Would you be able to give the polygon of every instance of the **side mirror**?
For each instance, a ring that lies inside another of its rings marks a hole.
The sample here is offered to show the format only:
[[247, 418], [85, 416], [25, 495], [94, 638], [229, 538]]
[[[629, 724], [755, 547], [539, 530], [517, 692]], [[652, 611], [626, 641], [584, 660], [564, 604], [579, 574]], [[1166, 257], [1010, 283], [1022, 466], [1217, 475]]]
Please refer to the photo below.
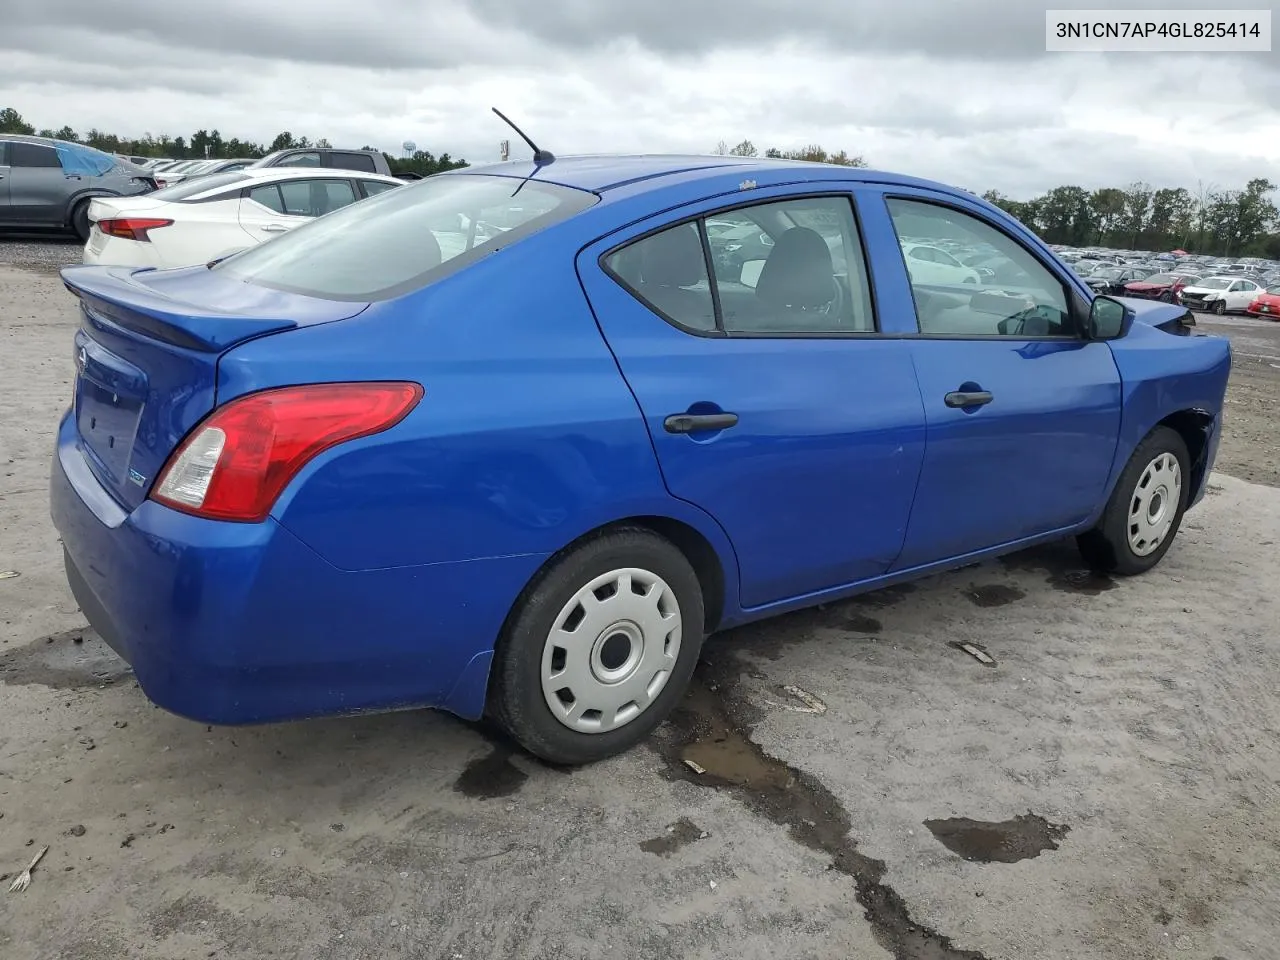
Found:
[[1092, 303], [1088, 320], [1088, 338], [1094, 340], [1109, 340], [1121, 338], [1128, 332], [1133, 318], [1132, 313], [1119, 301], [1107, 296], [1096, 296]]

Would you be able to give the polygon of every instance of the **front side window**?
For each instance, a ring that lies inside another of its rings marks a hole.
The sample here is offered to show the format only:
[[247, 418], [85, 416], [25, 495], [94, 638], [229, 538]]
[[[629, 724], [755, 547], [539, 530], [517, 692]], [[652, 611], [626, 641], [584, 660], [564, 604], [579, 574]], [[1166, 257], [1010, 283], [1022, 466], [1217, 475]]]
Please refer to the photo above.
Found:
[[875, 325], [861, 242], [849, 197], [805, 197], [759, 204], [716, 213], [678, 225], [626, 245], [605, 257], [604, 267], [636, 297], [665, 318], [691, 331], [777, 336], [874, 332]]
[[[414, 290], [588, 208], [599, 200], [596, 194], [548, 183], [474, 174], [445, 174], [387, 191], [358, 204], [352, 204], [217, 264], [213, 269], [226, 271], [229, 276], [259, 285], [320, 298], [361, 302], [387, 299]], [[493, 228], [481, 231], [481, 218]]]
[[[936, 249], [941, 244], [963, 251], [981, 249], [991, 254], [986, 266], [989, 276], [959, 264], [954, 267], [944, 262], [923, 263], [904, 256], [916, 307], [919, 329], [922, 334], [946, 336], [998, 336], [1025, 337], [1074, 335], [1066, 291], [1060, 279], [1014, 239], [979, 218], [948, 207], [915, 200], [891, 198], [886, 201], [898, 237], [910, 237]], [[1114, 280], [1121, 270], [1097, 271], [1094, 276]]]

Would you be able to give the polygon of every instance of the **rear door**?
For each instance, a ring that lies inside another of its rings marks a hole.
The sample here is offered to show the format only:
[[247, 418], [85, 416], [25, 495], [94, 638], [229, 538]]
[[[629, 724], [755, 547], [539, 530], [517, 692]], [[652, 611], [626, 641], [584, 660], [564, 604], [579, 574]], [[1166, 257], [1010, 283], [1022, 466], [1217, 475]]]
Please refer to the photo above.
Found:
[[[271, 182], [247, 189], [241, 199], [239, 209], [239, 222], [244, 231], [257, 243], [264, 242], [277, 235], [282, 234], [312, 218], [308, 212], [296, 212], [301, 209], [295, 204], [293, 213], [286, 212], [285, 197], [281, 190], [281, 184]], [[296, 201], [298, 197], [292, 188], [289, 196]]]
[[906, 335], [923, 398], [928, 427], [928, 444], [899, 570], [940, 561], [1068, 528], [1087, 519], [1103, 501], [1121, 426], [1121, 381], [1108, 343], [1081, 340], [1073, 312], [1085, 303], [1045, 254], [987, 215], [982, 208], [951, 195], [905, 188], [888, 191], [869, 187], [858, 196], [868, 237], [879, 248], [896, 249], [898, 235], [994, 250], [1005, 260], [994, 284], [924, 284], [909, 273], [901, 256], [877, 273], [877, 288], [892, 326]]
[[[907, 342], [878, 335], [860, 233], [848, 193], [833, 185], [830, 193], [805, 196], [784, 188], [752, 191], [750, 204], [708, 201], [648, 220], [590, 246], [579, 255], [578, 270], [596, 317], [644, 416], [669, 492], [713, 516], [732, 540], [739, 564], [741, 605], [752, 608], [873, 577], [888, 569], [901, 549], [923, 453], [924, 416]], [[769, 239], [759, 244], [763, 259], [742, 261], [724, 238], [734, 233], [725, 224], [750, 224]], [[705, 232], [703, 214], [717, 219], [715, 240]]]
[[54, 148], [43, 144], [20, 141], [9, 141], [9, 198], [13, 219], [21, 222], [47, 225], [61, 223], [66, 212], [67, 200], [82, 180], [80, 176], [69, 177], [64, 174]]

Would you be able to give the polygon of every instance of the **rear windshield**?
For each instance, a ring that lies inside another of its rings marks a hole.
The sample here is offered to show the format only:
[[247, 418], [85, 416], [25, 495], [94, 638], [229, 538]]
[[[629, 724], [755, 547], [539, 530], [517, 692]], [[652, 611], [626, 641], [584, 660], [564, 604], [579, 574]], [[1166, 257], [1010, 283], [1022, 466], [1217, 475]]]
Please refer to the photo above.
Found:
[[147, 195], [149, 198], [166, 201], [182, 201], [206, 192], [220, 189], [252, 178], [240, 172], [229, 172], [180, 181], [173, 185], [156, 190]]
[[311, 221], [275, 239], [224, 260], [213, 268], [262, 286], [332, 300], [369, 301], [393, 298], [462, 268], [484, 256], [584, 210], [597, 201], [595, 194], [546, 183], [470, 174], [448, 174], [433, 177], [383, 193]]

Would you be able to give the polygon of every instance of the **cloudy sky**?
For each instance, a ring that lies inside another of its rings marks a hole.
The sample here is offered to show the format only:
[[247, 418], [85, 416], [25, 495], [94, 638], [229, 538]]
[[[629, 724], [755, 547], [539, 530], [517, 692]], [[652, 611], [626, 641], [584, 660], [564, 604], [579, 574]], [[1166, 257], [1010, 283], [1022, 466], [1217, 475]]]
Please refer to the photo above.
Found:
[[[202, 127], [265, 143], [282, 130], [353, 147], [368, 143], [395, 153], [403, 141], [477, 162], [496, 159], [498, 140], [510, 135], [488, 110], [497, 105], [557, 154], [597, 152], [710, 152], [720, 140], [786, 148], [812, 143], [861, 154], [874, 166], [1025, 198], [1062, 182], [1094, 187], [1143, 179], [1155, 184], [1239, 186], [1255, 175], [1280, 181], [1280, 52], [1205, 55], [1045, 53], [1045, 5], [1019, 0], [203, 0], [32, 0], [6, 4], [0, 38], [0, 106], [13, 106], [37, 127], [184, 135]], [[1251, 4], [1201, 0], [1183, 7], [1234, 9]], [[1126, 0], [1132, 8], [1179, 5]], [[1054, 7], [1092, 6], [1055, 0]]]

